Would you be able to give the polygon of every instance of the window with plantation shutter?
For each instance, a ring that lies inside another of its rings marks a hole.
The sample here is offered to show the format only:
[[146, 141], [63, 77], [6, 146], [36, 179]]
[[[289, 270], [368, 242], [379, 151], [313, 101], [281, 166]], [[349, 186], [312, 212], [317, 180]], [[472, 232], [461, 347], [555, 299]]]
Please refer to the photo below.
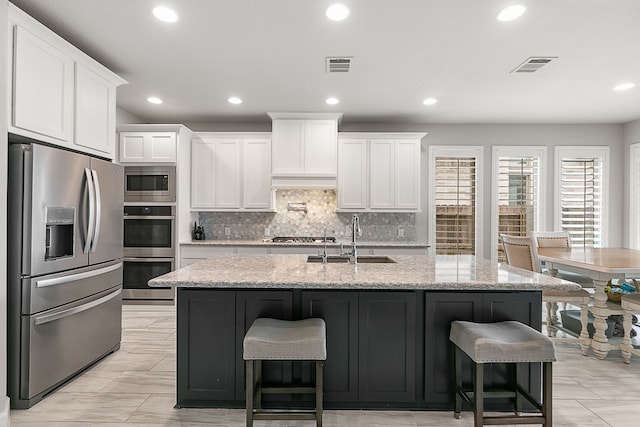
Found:
[[479, 169], [481, 163], [479, 158], [480, 152], [478, 148], [459, 149], [449, 148], [430, 147], [431, 181], [431, 207], [430, 241], [437, 255], [454, 254], [477, 254], [478, 228], [479, 220], [478, 215], [480, 211], [478, 206], [479, 194], [478, 177], [481, 176]]
[[605, 238], [606, 234], [606, 192], [609, 147], [568, 147], [564, 148], [556, 147], [556, 183], [558, 190], [556, 210], [556, 223], [557, 229], [570, 232], [572, 247], [599, 247], [606, 246]]
[[544, 175], [542, 172], [545, 155], [545, 147], [494, 147], [493, 154], [493, 166], [494, 170], [493, 179], [494, 191], [492, 201], [492, 240], [493, 246], [496, 250], [492, 257], [501, 263], [506, 261], [500, 240], [498, 235], [503, 234], [517, 236], [530, 236], [532, 231], [542, 229], [540, 214], [543, 210], [540, 194]]
[[629, 216], [630, 226], [629, 247], [633, 249], [640, 249], [640, 143], [631, 144], [630, 153], [630, 164], [629, 209], [630, 209]]

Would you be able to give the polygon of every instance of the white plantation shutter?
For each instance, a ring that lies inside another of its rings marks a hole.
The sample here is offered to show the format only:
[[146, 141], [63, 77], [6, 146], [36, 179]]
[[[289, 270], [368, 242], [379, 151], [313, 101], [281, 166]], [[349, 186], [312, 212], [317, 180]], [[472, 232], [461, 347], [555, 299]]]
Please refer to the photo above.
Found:
[[[540, 187], [540, 158], [532, 156], [521, 157], [499, 157], [497, 163], [497, 215], [494, 219], [497, 223], [497, 233], [518, 236], [527, 236], [538, 227], [538, 203]], [[499, 238], [496, 237], [498, 254], [497, 258], [500, 263], [506, 261]]]
[[476, 164], [478, 160], [474, 157], [443, 157], [435, 157], [435, 242], [436, 254], [475, 254], [476, 230], [477, 171]]
[[604, 246], [606, 208], [605, 197], [606, 174], [608, 157], [608, 150], [599, 153], [587, 148], [583, 150], [575, 148], [569, 152], [560, 150], [561, 156], [556, 160], [559, 164], [558, 176], [559, 180], [559, 193], [557, 213], [557, 222], [560, 230], [569, 232], [571, 236], [572, 247], [600, 247]]

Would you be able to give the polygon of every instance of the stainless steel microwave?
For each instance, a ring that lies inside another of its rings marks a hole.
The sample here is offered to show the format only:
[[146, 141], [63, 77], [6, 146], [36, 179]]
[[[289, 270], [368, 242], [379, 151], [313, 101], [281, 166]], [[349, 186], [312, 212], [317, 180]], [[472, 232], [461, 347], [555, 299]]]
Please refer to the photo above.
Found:
[[176, 201], [176, 170], [175, 166], [125, 166], [124, 185], [125, 185], [124, 194], [124, 202], [160, 202], [164, 203]]

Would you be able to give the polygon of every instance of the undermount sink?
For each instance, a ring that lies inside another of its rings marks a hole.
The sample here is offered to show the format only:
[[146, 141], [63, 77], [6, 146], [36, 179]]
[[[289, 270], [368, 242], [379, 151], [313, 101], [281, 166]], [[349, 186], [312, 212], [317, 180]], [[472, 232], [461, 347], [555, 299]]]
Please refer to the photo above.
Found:
[[[387, 256], [357, 256], [357, 263], [396, 263], [393, 259]], [[349, 263], [350, 261], [349, 257], [345, 256], [333, 255], [335, 256], [327, 256], [327, 263]], [[319, 255], [311, 255], [307, 257], [307, 262], [314, 263], [323, 263], [323, 257]]]

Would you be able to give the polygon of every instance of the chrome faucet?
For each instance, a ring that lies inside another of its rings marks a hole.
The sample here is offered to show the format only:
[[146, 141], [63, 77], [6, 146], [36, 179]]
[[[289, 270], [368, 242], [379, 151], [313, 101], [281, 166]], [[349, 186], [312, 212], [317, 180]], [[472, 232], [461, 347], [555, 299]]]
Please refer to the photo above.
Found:
[[350, 255], [350, 259], [353, 264], [357, 264], [357, 248], [356, 239], [357, 241], [356, 235], [362, 235], [362, 232], [357, 214], [352, 215], [352, 231], [351, 250], [349, 254]]
[[324, 230], [323, 247], [323, 251], [319, 255], [323, 256], [322, 257], [323, 264], [327, 264], [327, 236], [326, 227]]

